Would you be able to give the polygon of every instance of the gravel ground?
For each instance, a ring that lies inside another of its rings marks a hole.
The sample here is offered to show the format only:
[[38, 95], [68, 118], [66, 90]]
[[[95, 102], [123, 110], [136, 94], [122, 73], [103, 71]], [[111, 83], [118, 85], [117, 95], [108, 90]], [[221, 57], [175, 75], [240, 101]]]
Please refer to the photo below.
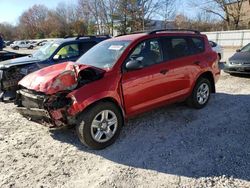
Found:
[[0, 103], [0, 187], [124, 187], [250, 187], [250, 107], [250, 77], [240, 77], [223, 74], [217, 85], [217, 94], [213, 95], [207, 107], [201, 110], [191, 109], [182, 104], [173, 105], [149, 112], [129, 121], [125, 127], [116, 143], [107, 149], [100, 151], [95, 151], [85, 148], [78, 140], [74, 129], [51, 130], [38, 124], [28, 121], [13, 110], [15, 105]]

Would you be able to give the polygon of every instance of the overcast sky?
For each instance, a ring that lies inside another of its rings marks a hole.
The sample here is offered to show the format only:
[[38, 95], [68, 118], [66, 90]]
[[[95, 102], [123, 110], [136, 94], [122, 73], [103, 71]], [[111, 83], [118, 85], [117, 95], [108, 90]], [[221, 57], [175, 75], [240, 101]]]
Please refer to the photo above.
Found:
[[[49, 8], [54, 8], [56, 7], [58, 3], [62, 2], [69, 3], [73, 3], [78, 1], [76, 0], [0, 0], [0, 23], [5, 22], [7, 22], [13, 24], [17, 24], [19, 16], [23, 13], [22, 12], [26, 10], [35, 4], [42, 4], [48, 7]], [[187, 0], [179, 0], [180, 3], [179, 4], [178, 9], [180, 13], [183, 13], [187, 15], [192, 16], [195, 14], [195, 10], [194, 9], [189, 7], [187, 2], [189, 1]]]

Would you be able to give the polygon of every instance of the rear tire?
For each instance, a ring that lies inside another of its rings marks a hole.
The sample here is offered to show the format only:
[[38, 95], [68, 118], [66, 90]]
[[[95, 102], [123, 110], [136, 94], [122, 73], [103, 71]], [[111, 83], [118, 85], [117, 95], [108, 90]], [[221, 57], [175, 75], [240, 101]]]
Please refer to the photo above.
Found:
[[82, 143], [86, 146], [93, 149], [99, 149], [97, 150], [103, 149], [113, 144], [118, 137], [120, 133], [123, 122], [123, 118], [121, 113], [117, 106], [113, 103], [109, 102], [99, 102], [82, 113], [78, 118], [78, 123], [76, 127], [76, 131], [79, 138]]
[[198, 109], [204, 108], [208, 102], [210, 98], [212, 88], [211, 83], [208, 79], [204, 78], [200, 78], [196, 83], [196, 84], [193, 90], [191, 95], [190, 96], [187, 100], [187, 103], [190, 107]]
[[17, 47], [14, 47], [14, 50], [19, 50], [19, 49], [18, 45]]

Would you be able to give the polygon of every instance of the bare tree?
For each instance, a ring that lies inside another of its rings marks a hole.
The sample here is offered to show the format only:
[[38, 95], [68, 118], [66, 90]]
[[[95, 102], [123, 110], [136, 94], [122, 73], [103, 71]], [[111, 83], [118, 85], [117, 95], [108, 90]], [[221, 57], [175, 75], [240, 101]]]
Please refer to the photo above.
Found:
[[202, 2], [197, 3], [197, 2], [193, 0], [191, 4], [197, 7], [198, 7], [207, 12], [217, 16], [223, 20], [227, 25], [227, 29], [237, 29], [239, 28], [240, 20], [241, 22], [242, 10], [243, 4], [245, 0], [212, 0], [201, 3]]
[[24, 37], [41, 37], [38, 35], [44, 35], [42, 28], [42, 26], [46, 18], [48, 13], [48, 9], [46, 6], [42, 5], [35, 5], [33, 6], [22, 14], [19, 19], [19, 22], [24, 32], [22, 33], [26, 36]]
[[16, 38], [17, 37], [16, 34], [15, 29], [16, 31], [16, 27], [10, 24], [6, 23], [2, 23], [1, 25], [0, 23], [0, 34], [2, 34], [3, 38], [6, 40], [12, 40]]
[[176, 15], [176, 0], [162, 0], [160, 1], [161, 7], [158, 12], [158, 16], [159, 14], [164, 20], [165, 24], [165, 28], [167, 28], [167, 25], [170, 20], [173, 20]]

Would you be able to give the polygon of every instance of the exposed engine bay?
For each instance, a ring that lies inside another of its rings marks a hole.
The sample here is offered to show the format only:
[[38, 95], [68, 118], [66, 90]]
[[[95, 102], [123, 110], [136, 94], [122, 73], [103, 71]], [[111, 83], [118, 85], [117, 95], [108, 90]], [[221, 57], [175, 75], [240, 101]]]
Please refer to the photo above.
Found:
[[21, 79], [25, 76], [21, 71], [22, 67], [11, 67], [11, 68], [4, 70], [3, 69], [2, 86], [2, 90], [4, 91], [9, 90], [13, 90], [17, 89], [17, 85], [20, 80]]
[[18, 89], [15, 103], [17, 106], [17, 110], [23, 115], [28, 118], [32, 120], [41, 122], [45, 124], [50, 127], [60, 127], [66, 125], [73, 125], [77, 122], [74, 117], [70, 117], [67, 113], [67, 109], [72, 105], [72, 99], [66, 96], [71, 92], [87, 84], [102, 78], [105, 72], [89, 67], [79, 71], [76, 79], [75, 83], [72, 82], [70, 87], [66, 84], [63, 90], [63, 85], [58, 86], [58, 84], [62, 84], [66, 81], [60, 79], [68, 79], [67, 75], [72, 76], [72, 72], [67, 70], [60, 74], [67, 77], [58, 76], [57, 79], [54, 79], [51, 85], [56, 86], [57, 92], [53, 94], [49, 94], [25, 88], [22, 85], [19, 91]]
[[20, 80], [31, 72], [35, 71], [37, 66], [36, 64], [30, 65], [31, 64], [27, 65], [29, 66], [25, 65], [11, 66], [11, 67], [4, 69], [0, 70], [0, 99], [6, 101], [12, 100], [15, 99], [16, 93], [17, 88], [18, 90], [18, 83]]

